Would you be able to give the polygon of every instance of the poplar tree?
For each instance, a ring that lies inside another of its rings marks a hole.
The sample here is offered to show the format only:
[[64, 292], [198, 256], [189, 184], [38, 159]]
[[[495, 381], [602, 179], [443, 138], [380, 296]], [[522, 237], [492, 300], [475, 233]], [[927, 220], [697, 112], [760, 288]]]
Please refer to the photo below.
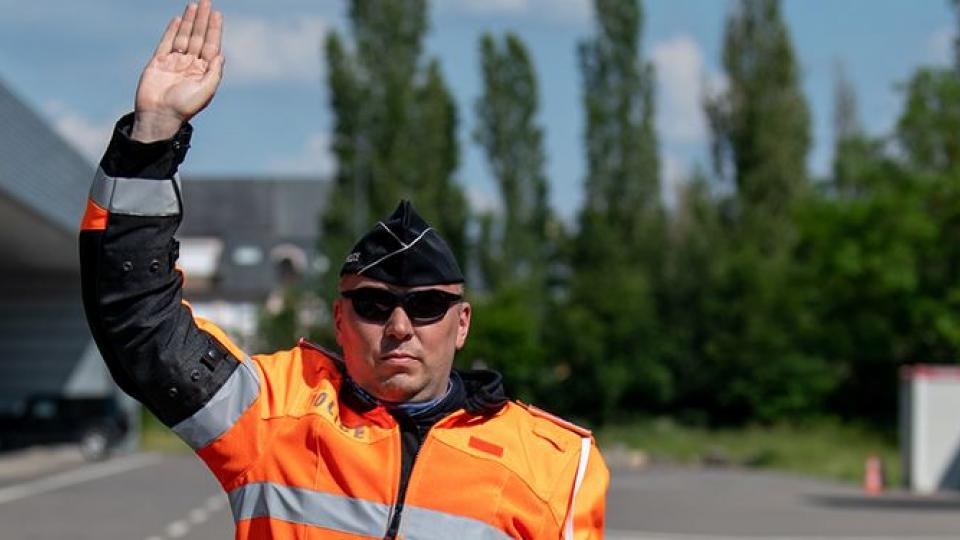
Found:
[[353, 242], [376, 221], [390, 214], [402, 197], [410, 199], [418, 211], [443, 234], [461, 262], [466, 254], [467, 201], [454, 175], [458, 165], [457, 117], [455, 103], [436, 60], [424, 62], [422, 58], [423, 39], [428, 29], [426, 0], [386, 0], [375, 2], [352, 0], [349, 7], [351, 46], [335, 31], [330, 32], [325, 43], [331, 106], [333, 111], [333, 151], [338, 163], [327, 210], [322, 220], [321, 249], [331, 263], [324, 286], [325, 291], [335, 291], [336, 271]]
[[[811, 143], [809, 108], [801, 90], [799, 68], [778, 0], [741, 0], [727, 22], [723, 50], [723, 65], [727, 75], [728, 89], [707, 101], [706, 110], [713, 136], [714, 163], [718, 175], [733, 179], [739, 211], [746, 227], [754, 229], [769, 240], [762, 242], [766, 250], [775, 248], [772, 244], [782, 243], [790, 207], [804, 192], [808, 184], [806, 161]], [[770, 226], [777, 227], [777, 234], [770, 235]]]
[[480, 41], [480, 52], [483, 77], [483, 92], [475, 104], [477, 123], [474, 137], [484, 150], [491, 170], [499, 188], [502, 215], [496, 220], [487, 222], [486, 228], [497, 227], [485, 233], [487, 243], [483, 251], [488, 254], [484, 278], [491, 290], [508, 283], [523, 282], [542, 292], [549, 250], [547, 228], [550, 215], [548, 204], [548, 185], [544, 170], [546, 160], [543, 145], [543, 129], [535, 122], [539, 104], [538, 86], [533, 66], [527, 49], [516, 35], [508, 33], [499, 44], [491, 34], [485, 34]]
[[793, 215], [810, 193], [806, 162], [811, 142], [809, 110], [800, 85], [800, 72], [778, 0], [740, 0], [727, 20], [722, 57], [728, 83], [726, 90], [706, 100], [705, 106], [712, 132], [715, 172], [723, 179], [732, 181], [733, 192], [724, 217], [725, 239], [715, 285], [716, 295], [709, 314], [711, 334], [704, 348], [704, 366], [719, 383], [715, 393], [714, 415], [722, 420], [741, 421], [748, 418], [768, 420], [817, 411], [836, 380], [828, 361], [804, 347], [804, 337], [810, 330], [810, 321], [806, 316], [807, 291], [795, 286], [796, 269], [792, 259], [797, 238]]
[[658, 289], [662, 230], [658, 144], [654, 126], [654, 72], [652, 64], [641, 56], [643, 10], [639, 0], [595, 0], [596, 32], [578, 46], [579, 63], [583, 81], [583, 103], [586, 119], [585, 143], [587, 168], [584, 205], [579, 216], [579, 228], [571, 252], [570, 301], [560, 321], [552, 325], [557, 353], [577, 381], [564, 396], [575, 404], [570, 407], [593, 411], [606, 418], [623, 407], [654, 406], [666, 402], [672, 390], [672, 382], [658, 352], [658, 310], [655, 293]]
[[537, 79], [529, 53], [517, 35], [508, 33], [500, 40], [487, 33], [478, 42], [483, 80], [483, 92], [475, 103], [476, 123], [474, 138], [484, 151], [499, 190], [500, 211], [480, 216], [477, 261], [486, 294], [477, 300], [479, 316], [475, 317], [467, 347], [461, 356], [469, 361], [481, 360], [502, 373], [512, 393], [523, 399], [550, 402], [554, 382], [548, 361], [543, 331], [549, 300], [547, 293], [548, 267], [555, 256], [556, 238], [549, 234], [553, 220], [548, 204], [548, 186], [544, 168], [543, 130], [536, 121], [539, 102]]
[[[586, 117], [586, 132], [585, 136], [587, 171], [584, 208], [581, 217], [581, 227], [600, 226], [622, 247], [635, 247], [645, 239], [650, 219], [660, 213], [659, 145], [655, 131], [653, 93], [655, 86], [653, 63], [642, 59], [640, 50], [643, 9], [638, 0], [596, 0], [595, 4], [597, 31], [595, 36], [582, 42], [579, 47], [579, 62], [583, 80], [583, 100]], [[632, 250], [625, 249], [628, 259]]]
[[[317, 289], [320, 297], [329, 301], [337, 291], [338, 270], [353, 243], [377, 221], [392, 213], [401, 198], [410, 199], [420, 214], [443, 234], [461, 263], [465, 264], [468, 202], [454, 176], [459, 160], [456, 105], [436, 59], [422, 60], [423, 40], [428, 29], [426, 0], [385, 0], [374, 2], [354, 0], [349, 3], [349, 40], [332, 30], [324, 43], [333, 125], [332, 151], [338, 164], [330, 189], [327, 207], [321, 221], [318, 251], [328, 260], [327, 269], [316, 282], [304, 286]], [[308, 294], [299, 286], [282, 293], [283, 303], [275, 313], [264, 311], [260, 317], [265, 341], [288, 342], [302, 332], [296, 316]], [[321, 320], [318, 327], [305, 329], [315, 340], [333, 344], [329, 321]]]
[[881, 146], [875, 141], [868, 138], [860, 122], [855, 89], [847, 77], [842, 65], [838, 64], [835, 77], [833, 118], [834, 146], [833, 174], [832, 183], [835, 195], [842, 197], [863, 197], [868, 187], [865, 182], [871, 175], [867, 173], [867, 168], [872, 166], [881, 152]]
[[[957, 35], [954, 39], [953, 44], [954, 61], [953, 68], [960, 74], [960, 35]], [[948, 0], [948, 3], [954, 12], [958, 28], [960, 28], [960, 0]]]

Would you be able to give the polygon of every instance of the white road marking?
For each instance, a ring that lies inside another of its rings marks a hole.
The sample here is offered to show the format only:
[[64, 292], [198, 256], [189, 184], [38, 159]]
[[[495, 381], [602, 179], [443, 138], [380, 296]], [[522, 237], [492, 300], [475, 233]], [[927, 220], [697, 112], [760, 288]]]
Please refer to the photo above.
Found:
[[834, 536], [830, 535], [810, 536], [771, 535], [759, 536], [752, 535], [748, 536], [704, 535], [669, 533], [658, 533], [634, 531], [606, 530], [604, 537], [608, 540], [746, 540], [875, 540], [956, 540], [956, 537], [936, 536], [917, 536], [905, 537], [900, 535], [892, 536], [887, 535], [865, 536]]
[[217, 495], [212, 495], [205, 499], [203, 503], [189, 511], [186, 518], [173, 521], [167, 525], [164, 530], [164, 535], [147, 537], [146, 540], [161, 540], [176, 539], [185, 537], [189, 534], [191, 527], [205, 523], [211, 514], [221, 510], [225, 507], [225, 497], [221, 494]]
[[165, 530], [167, 536], [171, 538], [182, 538], [190, 531], [190, 524], [183, 520], [179, 520], [168, 524]]
[[218, 511], [224, 507], [225, 503], [225, 497], [222, 495], [215, 495], [208, 497], [206, 503], [206, 508], [210, 513]]
[[188, 516], [188, 521], [193, 525], [198, 525], [206, 521], [208, 516], [207, 511], [203, 508], [196, 508], [191, 510]]
[[11, 486], [0, 488], [0, 504], [3, 504], [93, 480], [127, 472], [159, 463], [162, 459], [159, 455], [149, 454], [137, 454], [111, 460], [107, 462], [88, 466], [39, 479]]

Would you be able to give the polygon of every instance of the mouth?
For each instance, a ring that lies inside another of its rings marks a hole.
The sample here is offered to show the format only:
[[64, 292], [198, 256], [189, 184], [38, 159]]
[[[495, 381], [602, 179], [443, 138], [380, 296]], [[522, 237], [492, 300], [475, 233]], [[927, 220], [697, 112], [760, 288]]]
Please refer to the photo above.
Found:
[[418, 357], [411, 354], [400, 352], [390, 352], [380, 356], [381, 361], [385, 363], [396, 364], [404, 364], [418, 361]]

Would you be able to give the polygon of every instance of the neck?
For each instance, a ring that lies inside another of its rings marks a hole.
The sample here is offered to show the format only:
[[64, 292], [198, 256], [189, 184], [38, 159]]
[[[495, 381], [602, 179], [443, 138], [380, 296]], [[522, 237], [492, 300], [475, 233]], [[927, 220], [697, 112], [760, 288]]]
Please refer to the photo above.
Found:
[[398, 409], [410, 414], [414, 414], [432, 408], [441, 402], [450, 392], [452, 387], [452, 383], [449, 379], [445, 392], [434, 398], [424, 401], [411, 401], [391, 402], [381, 400], [381, 403], [388, 408]]

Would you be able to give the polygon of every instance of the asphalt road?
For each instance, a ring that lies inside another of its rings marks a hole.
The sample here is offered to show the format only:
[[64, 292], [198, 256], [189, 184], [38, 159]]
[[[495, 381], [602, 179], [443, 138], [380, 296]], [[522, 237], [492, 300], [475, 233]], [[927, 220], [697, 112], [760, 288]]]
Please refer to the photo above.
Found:
[[[99, 464], [86, 464], [66, 450], [56, 453], [0, 458], [0, 463], [13, 459], [22, 462], [21, 467], [9, 468], [30, 471], [26, 474], [4, 474], [0, 465], [0, 537], [4, 540], [161, 540], [182, 538], [188, 540], [227, 540], [232, 538], [233, 525], [225, 497], [212, 477], [194, 456], [140, 454], [115, 458]], [[37, 464], [45, 461], [53, 462], [51, 469], [43, 472]]]
[[[785, 475], [747, 471], [655, 468], [639, 471], [615, 468], [608, 500], [608, 540], [730, 540], [734, 539], [795, 540], [859, 539], [942, 540], [960, 538], [960, 495], [920, 497], [894, 492], [877, 497], [864, 496], [857, 488]], [[201, 463], [194, 456], [141, 454], [116, 458], [100, 464], [85, 464], [72, 449], [33, 450], [0, 456], [0, 540], [227, 540], [232, 538], [232, 524], [225, 497]]]

